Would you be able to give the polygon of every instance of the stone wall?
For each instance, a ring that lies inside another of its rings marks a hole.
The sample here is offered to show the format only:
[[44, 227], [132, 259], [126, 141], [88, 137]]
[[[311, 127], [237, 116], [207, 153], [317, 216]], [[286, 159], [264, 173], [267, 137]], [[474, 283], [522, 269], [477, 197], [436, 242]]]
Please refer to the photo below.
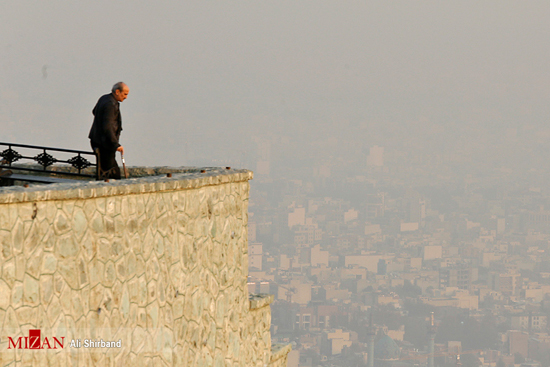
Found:
[[[266, 295], [249, 296], [246, 283], [248, 274], [247, 217], [250, 172], [245, 170], [206, 169], [164, 177], [146, 177], [120, 181], [0, 188], [0, 252], [1, 266], [0, 289], [0, 365], [75, 366], [285, 366], [289, 346], [272, 346], [269, 332], [271, 317], [269, 305], [273, 298]], [[45, 339], [63, 338], [64, 348], [50, 349], [35, 350], [13, 348], [19, 337], [27, 337], [30, 329], [40, 329], [42, 344]], [[85, 340], [120, 342], [120, 348], [85, 348]]]

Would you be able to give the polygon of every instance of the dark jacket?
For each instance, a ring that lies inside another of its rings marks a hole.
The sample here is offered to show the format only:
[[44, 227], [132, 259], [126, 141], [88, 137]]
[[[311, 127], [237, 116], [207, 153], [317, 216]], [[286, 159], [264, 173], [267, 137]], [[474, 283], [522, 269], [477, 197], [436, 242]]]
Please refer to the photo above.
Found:
[[89, 135], [92, 146], [103, 148], [117, 149], [120, 146], [119, 141], [120, 134], [122, 130], [121, 123], [121, 117], [119, 107], [119, 102], [114, 97], [112, 93], [101, 96], [93, 110], [94, 120]]

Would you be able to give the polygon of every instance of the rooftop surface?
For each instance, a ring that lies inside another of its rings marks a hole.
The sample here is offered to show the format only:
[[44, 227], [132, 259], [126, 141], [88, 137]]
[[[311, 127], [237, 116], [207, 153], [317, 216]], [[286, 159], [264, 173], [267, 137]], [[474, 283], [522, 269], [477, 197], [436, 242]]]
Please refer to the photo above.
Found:
[[64, 183], [44, 185], [43, 184], [31, 185], [29, 187], [17, 186], [0, 187], [0, 204], [16, 203], [21, 202], [69, 199], [83, 199], [108, 196], [188, 189], [193, 189], [201, 187], [227, 183], [248, 181], [253, 178], [253, 173], [245, 169], [218, 168], [214, 167], [198, 168], [194, 167], [184, 168], [174, 168], [162, 167], [166, 174], [151, 176], [150, 175], [120, 180], [98, 181], [84, 181], [76, 183]]

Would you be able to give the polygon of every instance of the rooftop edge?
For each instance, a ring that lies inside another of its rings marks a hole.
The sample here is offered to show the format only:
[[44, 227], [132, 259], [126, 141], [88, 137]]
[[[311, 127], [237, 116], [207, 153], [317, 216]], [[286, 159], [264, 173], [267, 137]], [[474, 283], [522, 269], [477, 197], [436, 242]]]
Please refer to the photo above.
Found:
[[25, 188], [20, 186], [0, 187], [0, 204], [5, 204], [40, 201], [86, 199], [121, 195], [138, 194], [155, 192], [196, 189], [202, 187], [230, 183], [247, 181], [253, 179], [253, 172], [245, 169], [209, 168], [203, 168], [181, 173], [171, 173], [171, 177], [165, 176], [149, 176], [132, 178], [120, 180], [98, 181], [84, 181], [80, 183], [64, 183], [44, 185], [33, 185]]

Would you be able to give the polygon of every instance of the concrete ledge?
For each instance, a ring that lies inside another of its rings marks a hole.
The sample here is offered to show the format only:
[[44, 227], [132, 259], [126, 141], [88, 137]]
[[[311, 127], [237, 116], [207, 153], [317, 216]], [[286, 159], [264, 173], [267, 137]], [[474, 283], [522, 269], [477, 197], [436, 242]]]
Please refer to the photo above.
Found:
[[272, 344], [271, 351], [271, 353], [270, 364], [278, 360], [287, 356], [288, 354], [292, 349], [292, 348], [291, 344]]
[[263, 307], [268, 306], [274, 301], [274, 295], [268, 294], [249, 294], [250, 310], [258, 309]]
[[110, 180], [110, 182], [98, 181], [84, 181], [80, 183], [65, 183], [46, 185], [33, 185], [27, 188], [19, 186], [5, 187], [0, 187], [0, 204], [19, 203], [25, 202], [59, 200], [85, 199], [112, 196], [182, 190], [196, 189], [202, 187], [229, 183], [244, 182], [253, 179], [253, 172], [243, 169], [204, 168], [195, 169], [182, 173], [173, 173], [172, 177], [162, 176], [150, 176], [134, 178], [123, 180]]

